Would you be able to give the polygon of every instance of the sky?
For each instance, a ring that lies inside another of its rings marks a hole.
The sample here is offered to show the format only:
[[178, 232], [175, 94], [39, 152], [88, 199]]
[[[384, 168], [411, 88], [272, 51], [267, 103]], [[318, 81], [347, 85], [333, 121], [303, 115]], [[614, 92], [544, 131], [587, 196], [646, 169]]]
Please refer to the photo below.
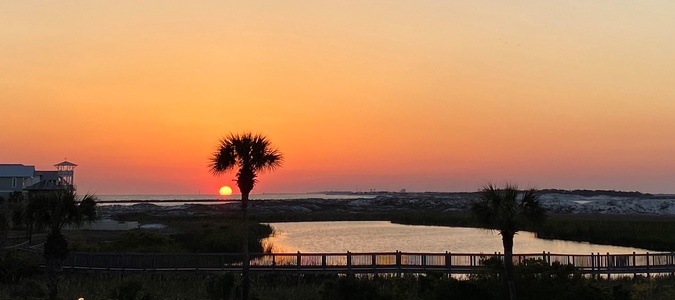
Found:
[[233, 185], [234, 173], [213, 177], [207, 165], [221, 138], [230, 133], [254, 132], [267, 136], [284, 155], [283, 168], [261, 175], [253, 193], [289, 193], [338, 190], [474, 191], [489, 183], [516, 183], [523, 187], [575, 189], [606, 189], [675, 194], [675, 22], [673, 1], [485, 1], [399, 0], [377, 1], [98, 1], [94, 0], [52, 1], [3, 0], [0, 7], [0, 163], [21, 163], [48, 170], [65, 159], [76, 163], [75, 182], [79, 191], [100, 194], [215, 194], [221, 185]]

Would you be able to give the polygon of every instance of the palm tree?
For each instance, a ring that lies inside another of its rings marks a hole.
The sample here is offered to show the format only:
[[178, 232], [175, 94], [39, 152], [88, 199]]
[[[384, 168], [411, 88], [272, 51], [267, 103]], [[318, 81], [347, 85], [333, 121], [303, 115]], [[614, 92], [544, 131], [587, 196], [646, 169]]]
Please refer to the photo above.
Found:
[[46, 263], [47, 285], [49, 289], [49, 299], [56, 299], [58, 291], [58, 284], [61, 278], [62, 269], [62, 265], [68, 254], [68, 242], [61, 232], [65, 226], [79, 226], [86, 222], [93, 222], [96, 217], [96, 197], [88, 194], [82, 197], [78, 197], [74, 188], [70, 187], [62, 189], [38, 192], [30, 192], [28, 195], [28, 204], [26, 208], [27, 219], [32, 221], [36, 228], [46, 229], [47, 233], [43, 255]]
[[236, 177], [236, 182], [241, 194], [241, 206], [244, 217], [243, 250], [243, 266], [242, 299], [248, 299], [249, 287], [249, 273], [248, 232], [248, 223], [247, 210], [249, 195], [256, 183], [258, 174], [265, 171], [271, 171], [281, 166], [282, 160], [282, 155], [277, 149], [272, 147], [271, 144], [267, 138], [258, 134], [244, 133], [242, 134], [231, 134], [221, 140], [218, 149], [213, 155], [210, 161], [210, 169], [213, 174], [218, 175], [225, 173], [229, 171], [237, 170]]
[[492, 184], [488, 184], [479, 193], [479, 199], [472, 204], [471, 213], [477, 225], [484, 228], [498, 231], [501, 236], [504, 250], [505, 276], [507, 281], [510, 299], [513, 300], [517, 299], [516, 295], [515, 284], [513, 258], [513, 240], [515, 234], [526, 226], [537, 226], [543, 223], [546, 218], [546, 212], [540, 204], [538, 191], [534, 189], [530, 189], [523, 191], [519, 191], [517, 185], [511, 184], [506, 184], [505, 188], [499, 189]]

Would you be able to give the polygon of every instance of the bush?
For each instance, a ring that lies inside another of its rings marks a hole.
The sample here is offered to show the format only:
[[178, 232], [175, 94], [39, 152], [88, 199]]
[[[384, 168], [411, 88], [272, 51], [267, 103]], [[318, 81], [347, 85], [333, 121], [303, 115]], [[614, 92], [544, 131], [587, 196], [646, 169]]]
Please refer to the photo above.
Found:
[[119, 300], [151, 300], [156, 298], [150, 293], [144, 291], [144, 286], [143, 282], [138, 279], [128, 279], [119, 284], [118, 286], [113, 289], [110, 296], [114, 299]]
[[209, 299], [218, 300], [226, 300], [231, 298], [232, 296], [233, 289], [235, 285], [235, 276], [230, 273], [226, 273], [221, 275], [210, 275], [206, 278], [205, 283], [205, 288], [208, 295]]
[[0, 258], [0, 283], [19, 283], [24, 279], [35, 275], [39, 273], [39, 269], [37, 263], [36, 258], [30, 253], [29, 253], [16, 250], [7, 252], [4, 256]]
[[24, 281], [19, 287], [18, 289], [14, 290], [10, 295], [15, 298], [26, 299], [43, 299], [47, 297], [48, 291], [46, 285], [42, 281], [38, 281], [33, 279], [29, 279]]
[[370, 280], [366, 278], [363, 279], [352, 276], [346, 276], [331, 280], [327, 280], [321, 285], [319, 293], [322, 299], [327, 300], [358, 300], [381, 299], [388, 299], [379, 293], [375, 280]]
[[103, 251], [118, 252], [158, 253], [170, 253], [185, 252], [184, 248], [175, 240], [160, 233], [138, 230], [134, 230], [124, 234], [121, 238], [101, 248]]

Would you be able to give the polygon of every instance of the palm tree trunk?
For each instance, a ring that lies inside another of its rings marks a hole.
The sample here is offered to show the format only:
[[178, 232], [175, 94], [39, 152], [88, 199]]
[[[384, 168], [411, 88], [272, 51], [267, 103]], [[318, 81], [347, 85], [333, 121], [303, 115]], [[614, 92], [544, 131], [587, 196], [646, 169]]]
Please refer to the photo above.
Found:
[[44, 251], [43, 255], [45, 259], [45, 267], [46, 279], [49, 292], [49, 300], [56, 300], [58, 293], [58, 285], [61, 279], [62, 271], [63, 273], [62, 265], [68, 254], [68, 243], [64, 236], [57, 230], [48, 233], [47, 238], [44, 244]]
[[517, 300], [515, 284], [515, 278], [513, 260], [513, 241], [514, 235], [509, 233], [502, 232], [502, 239], [504, 250], [504, 255], [505, 275], [507, 282], [509, 292], [509, 296], [510, 300]]
[[47, 279], [46, 281], [48, 289], [49, 296], [49, 300], [57, 300], [58, 290], [58, 284], [59, 284], [62, 272], [62, 263], [57, 259], [54, 258], [46, 260], [46, 275]]
[[242, 285], [242, 299], [246, 300], [248, 299], [250, 283], [249, 275], [250, 261], [248, 245], [248, 223], [247, 204], [249, 196], [249, 192], [242, 192], [242, 209], [244, 217], [243, 234], [243, 246], [242, 250], [243, 254]]

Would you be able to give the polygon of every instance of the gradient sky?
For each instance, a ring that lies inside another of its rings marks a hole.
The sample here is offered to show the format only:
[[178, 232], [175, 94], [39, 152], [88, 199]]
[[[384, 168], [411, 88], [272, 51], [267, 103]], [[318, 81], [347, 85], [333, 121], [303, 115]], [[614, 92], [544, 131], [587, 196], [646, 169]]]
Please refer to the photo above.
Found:
[[65, 158], [78, 164], [74, 177], [79, 191], [101, 194], [171, 194], [216, 193], [220, 185], [233, 185], [234, 174], [214, 178], [208, 171], [208, 160], [221, 137], [231, 132], [253, 131], [267, 135], [285, 156], [284, 168], [263, 176], [253, 193], [297, 192], [344, 190], [474, 191], [489, 181], [544, 188], [633, 190], [675, 194], [675, 1], [445, 1], [439, 0], [417, 1], [47, 1], [3, 0], [0, 5], [0, 163], [23, 163], [47, 170]]

